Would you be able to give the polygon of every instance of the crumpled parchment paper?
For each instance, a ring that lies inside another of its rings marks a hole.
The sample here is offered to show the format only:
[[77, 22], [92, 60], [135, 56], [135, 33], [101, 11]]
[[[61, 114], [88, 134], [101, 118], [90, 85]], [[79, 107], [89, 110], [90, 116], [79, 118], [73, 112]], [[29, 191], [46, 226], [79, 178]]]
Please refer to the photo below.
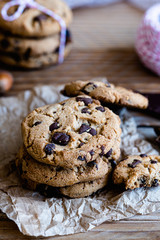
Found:
[[[108, 190], [107, 189], [102, 192], [91, 197], [76, 199], [58, 198], [46, 198], [37, 193], [22, 188], [20, 181], [14, 168], [12, 163], [19, 148], [22, 143], [21, 132], [20, 127], [22, 119], [31, 111], [35, 108], [43, 105], [61, 101], [66, 98], [58, 92], [64, 87], [62, 85], [40, 86], [30, 91], [26, 91], [20, 94], [16, 97], [0, 98], [0, 209], [11, 219], [16, 223], [22, 233], [31, 236], [50, 236], [70, 234], [87, 231], [107, 220], [109, 221], [118, 220], [131, 217], [137, 214], [148, 214], [160, 210], [160, 187], [149, 189], [138, 189], [131, 191], [122, 192], [115, 188]], [[145, 153], [152, 154], [159, 154], [157, 150], [147, 141], [143, 132], [138, 132], [136, 126], [136, 118], [141, 122], [151, 122], [155, 120], [139, 115], [132, 117], [132, 111], [130, 114], [127, 110], [123, 109], [120, 114], [122, 121], [122, 155]], [[153, 131], [147, 135], [147, 139], [154, 137], [154, 132]]]

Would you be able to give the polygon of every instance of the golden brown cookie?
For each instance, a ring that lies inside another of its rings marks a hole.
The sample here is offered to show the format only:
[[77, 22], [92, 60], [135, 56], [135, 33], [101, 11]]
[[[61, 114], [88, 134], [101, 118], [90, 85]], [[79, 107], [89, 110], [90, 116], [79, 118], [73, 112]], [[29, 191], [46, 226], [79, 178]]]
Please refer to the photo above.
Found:
[[122, 87], [113, 85], [113, 84], [95, 81], [75, 81], [65, 85], [64, 91], [67, 96], [76, 96], [80, 94], [86, 94], [93, 98], [98, 100], [105, 104], [112, 103], [110, 104], [115, 104], [130, 107], [139, 108], [143, 109], [147, 108], [148, 104], [148, 99], [142, 95], [138, 93], [136, 93], [131, 90], [126, 89]]
[[[29, 114], [24, 120], [22, 124], [22, 132], [24, 144], [29, 154], [35, 159], [41, 162], [66, 168], [71, 168], [74, 166], [80, 166], [98, 159], [100, 157], [106, 156], [116, 160], [119, 156], [120, 137], [121, 133], [119, 117], [106, 107], [102, 107], [98, 101], [84, 95], [68, 99], [62, 102], [38, 108]], [[117, 149], [118, 150], [114, 151], [111, 150], [116, 143]]]
[[[48, 37], [42, 38], [24, 38], [6, 34], [4, 32], [0, 32], [0, 52], [10, 54], [10, 58], [11, 57], [13, 53], [16, 57], [17, 54], [17, 59], [21, 58], [27, 60], [31, 57], [36, 57], [47, 54], [50, 54], [54, 52], [58, 52], [59, 45], [60, 41], [60, 33], [57, 33]], [[71, 43], [71, 35], [69, 30], [67, 30], [66, 33], [66, 44]]]
[[[60, 26], [58, 22], [51, 17], [45, 14], [37, 9], [29, 8], [27, 7], [24, 11], [20, 17], [13, 21], [5, 21], [0, 13], [0, 28], [4, 31], [9, 32], [13, 35], [17, 35], [25, 37], [44, 37], [52, 35], [60, 32]], [[66, 4], [66, 3], [60, 0], [36, 0], [34, 1], [52, 11], [63, 19], [66, 24], [67, 28], [70, 23], [72, 18], [72, 14], [70, 9], [69, 8]], [[18, 6], [14, 6], [8, 10], [8, 15], [12, 15], [16, 10]], [[0, 12], [3, 7], [8, 1], [9, 0], [1, 0], [0, 3]]]
[[110, 175], [110, 173], [108, 173], [102, 178], [91, 181], [78, 183], [71, 186], [56, 188], [51, 186], [39, 184], [30, 180], [31, 179], [25, 179], [24, 182], [23, 186], [31, 190], [40, 192], [43, 195], [47, 197], [59, 197], [66, 196], [72, 198], [80, 198], [90, 196], [90, 195], [107, 186]]
[[63, 168], [58, 166], [56, 167], [47, 164], [41, 163], [35, 160], [29, 155], [24, 147], [23, 146], [20, 150], [16, 160], [16, 164], [18, 168], [21, 166], [21, 174], [23, 178], [26, 178], [38, 183], [45, 184], [55, 187], [62, 187], [72, 185], [79, 182], [91, 181], [97, 179], [104, 177], [108, 172], [109, 171], [108, 167], [109, 163], [108, 159], [103, 156], [103, 160], [100, 156], [98, 159], [85, 164], [83, 166], [68, 168]]
[[129, 156], [125, 159], [120, 162], [116, 167], [113, 173], [113, 180], [115, 184], [124, 184], [126, 189], [133, 189], [141, 187], [147, 187], [158, 186], [160, 182], [160, 156], [158, 156], [152, 155], [148, 156], [145, 154], [143, 154], [139, 156]]

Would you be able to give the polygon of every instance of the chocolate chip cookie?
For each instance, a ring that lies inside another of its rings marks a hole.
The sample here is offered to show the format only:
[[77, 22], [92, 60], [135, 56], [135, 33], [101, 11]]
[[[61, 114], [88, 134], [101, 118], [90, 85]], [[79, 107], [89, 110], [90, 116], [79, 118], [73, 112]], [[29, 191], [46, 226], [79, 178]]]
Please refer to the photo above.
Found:
[[111, 164], [107, 158], [103, 157], [103, 160], [100, 156], [95, 160], [85, 164], [78, 167], [67, 168], [59, 167], [60, 166], [55, 167], [47, 164], [41, 163], [35, 160], [29, 155], [24, 147], [23, 146], [20, 150], [16, 160], [16, 164], [18, 168], [21, 164], [21, 174], [22, 178], [26, 178], [38, 183], [42, 184], [46, 184], [55, 187], [62, 187], [72, 185], [76, 183], [94, 180], [104, 177], [108, 172], [109, 170], [107, 165]]
[[142, 154], [139, 156], [129, 156], [125, 159], [120, 162], [116, 167], [113, 173], [113, 180], [115, 184], [124, 184], [126, 189], [133, 189], [141, 187], [155, 187], [159, 185], [160, 181], [160, 156], [157, 156], [153, 155], [147, 156], [146, 154]]
[[[38, 9], [26, 7], [23, 12], [19, 18], [13, 21], [5, 21], [0, 13], [0, 28], [4, 31], [9, 32], [13, 35], [17, 35], [25, 37], [44, 37], [52, 35], [56, 33], [59, 33], [61, 29], [59, 23], [51, 17], [45, 14], [39, 10]], [[37, 3], [52, 11], [63, 19], [66, 24], [67, 28], [70, 23], [72, 18], [72, 14], [70, 9], [69, 8], [66, 4], [66, 3], [60, 0], [35, 0]], [[16, 5], [8, 10], [8, 15], [11, 15], [15, 13], [17, 9]], [[0, 0], [0, 12], [3, 7], [8, 1], [4, 0]]]
[[[58, 59], [59, 55], [58, 49], [53, 52], [44, 54], [43, 54], [36, 56], [30, 56], [30, 51], [25, 51], [27, 52], [23, 55], [19, 54], [16, 52], [4, 52], [0, 51], [0, 61], [8, 65], [9, 65], [22, 68], [32, 69], [37, 68], [41, 68], [58, 63]], [[71, 44], [67, 44], [65, 48], [64, 54], [64, 58], [66, 58], [70, 52], [71, 50]]]
[[22, 170], [22, 163], [23, 162], [19, 161], [19, 156], [16, 161], [17, 168], [21, 177], [23, 187], [27, 188], [31, 190], [40, 192], [43, 195], [47, 197], [59, 197], [66, 196], [72, 198], [76, 198], [85, 197], [90, 195], [103, 188], [107, 185], [109, 180], [111, 176], [112, 169], [115, 167], [115, 163], [113, 160], [109, 160], [108, 163], [108, 172], [101, 178], [92, 181], [80, 182], [69, 186], [63, 187], [55, 187], [45, 184], [41, 184], [30, 179], [27, 176]]
[[[2, 54], [7, 53], [11, 56], [14, 55], [12, 54], [17, 55], [16, 59], [23, 59], [27, 60], [31, 57], [37, 57], [43, 55], [54, 53], [58, 53], [59, 47], [60, 37], [60, 33], [55, 34], [48, 37], [42, 38], [24, 38], [11, 35], [4, 33], [5, 32], [0, 32], [0, 51]], [[66, 45], [70, 43], [71, 43], [71, 34], [69, 30], [67, 30], [66, 33]]]
[[131, 90], [126, 89], [122, 87], [113, 85], [114, 84], [100, 82], [96, 81], [77, 81], [66, 84], [64, 91], [67, 96], [76, 96], [80, 94], [86, 94], [100, 101], [104, 104], [115, 104], [130, 107], [145, 109], [148, 105], [148, 99], [142, 95], [138, 93], [136, 93]]
[[91, 181], [86, 182], [82, 182], [75, 184], [71, 186], [57, 188], [50, 186], [42, 184], [39, 184], [29, 179], [24, 179], [24, 183], [23, 186], [34, 191], [38, 191], [39, 192], [43, 195], [47, 197], [59, 197], [66, 196], [72, 198], [80, 198], [90, 196], [90, 195], [107, 186], [110, 175], [110, 173], [108, 173], [102, 178]]
[[84, 95], [68, 99], [62, 102], [42, 107], [36, 109], [27, 116], [22, 123], [22, 129], [23, 141], [28, 153], [35, 159], [41, 162], [66, 168], [71, 168], [74, 166], [79, 166], [96, 160], [100, 157], [106, 156], [108, 159], [108, 156], [113, 159], [117, 159], [119, 157], [116, 151], [111, 150], [115, 144], [116, 144], [119, 153], [121, 128], [120, 127], [120, 121], [119, 117], [106, 107], [102, 107], [98, 101]]

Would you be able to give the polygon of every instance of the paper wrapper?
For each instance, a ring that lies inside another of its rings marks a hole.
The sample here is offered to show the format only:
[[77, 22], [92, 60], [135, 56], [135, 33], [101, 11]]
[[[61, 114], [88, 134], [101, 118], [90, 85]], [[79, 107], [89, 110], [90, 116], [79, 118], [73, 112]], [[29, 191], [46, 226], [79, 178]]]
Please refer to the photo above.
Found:
[[[0, 172], [0, 209], [11, 219], [16, 223], [22, 233], [31, 236], [50, 236], [70, 234], [87, 231], [107, 220], [108, 221], [118, 220], [131, 217], [137, 214], [147, 214], [160, 210], [160, 187], [149, 189], [137, 189], [132, 191], [118, 192], [115, 188], [111, 190], [106, 190], [91, 197], [76, 199], [58, 198], [46, 198], [37, 193], [22, 188], [15, 169], [13, 169], [11, 160], [14, 160], [17, 152], [22, 142], [20, 126], [23, 118], [31, 111], [35, 108], [43, 105], [61, 101], [64, 97], [59, 94], [59, 90], [63, 88], [62, 84], [61, 86], [42, 86], [34, 88], [32, 91], [26, 91], [16, 97], [2, 98], [0, 100], [0, 161], [1, 165]], [[137, 131], [135, 119], [146, 122], [153, 121], [153, 119], [141, 117], [137, 116], [133, 118], [131, 113], [125, 110], [121, 111], [122, 127], [122, 155], [145, 153], [152, 154], [158, 154], [157, 150], [153, 148], [151, 144], [145, 140], [145, 136]], [[155, 132], [153, 132], [146, 137], [151, 139]]]

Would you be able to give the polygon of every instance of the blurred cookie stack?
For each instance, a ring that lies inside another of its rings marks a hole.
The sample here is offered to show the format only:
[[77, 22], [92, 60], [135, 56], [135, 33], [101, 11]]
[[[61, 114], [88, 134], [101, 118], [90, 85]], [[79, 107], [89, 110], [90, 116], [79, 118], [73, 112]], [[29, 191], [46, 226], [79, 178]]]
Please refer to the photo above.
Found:
[[49, 105], [36, 109], [25, 118], [22, 124], [22, 132], [24, 145], [20, 150], [16, 160], [16, 165], [23, 180], [25, 186], [33, 190], [36, 190], [47, 196], [52, 196], [63, 195], [74, 198], [83, 197], [88, 196], [107, 185], [111, 173], [120, 154], [120, 135], [121, 133], [119, 117], [107, 108], [102, 106], [99, 101], [93, 99], [87, 96], [79, 96], [75, 98], [71, 98], [60, 103]]
[[[18, 67], [27, 68], [39, 68], [50, 65], [58, 63], [59, 50], [60, 42], [60, 38], [61, 28], [58, 22], [51, 17], [45, 14], [39, 10], [26, 7], [20, 17], [13, 21], [7, 21], [3, 19], [2, 14], [0, 14], [0, 61], [6, 64]], [[66, 57], [70, 51], [71, 47], [71, 36], [70, 32], [68, 28], [70, 23], [72, 19], [72, 15], [71, 11], [67, 5], [63, 1], [59, 0], [36, 0], [36, 2], [43, 6], [52, 11], [63, 19], [66, 25], [66, 33], [65, 48], [64, 57]], [[9, 8], [8, 13], [9, 16], [13, 14], [17, 11], [17, 6]], [[0, 11], [8, 1], [2, 0], [0, 3]]]

